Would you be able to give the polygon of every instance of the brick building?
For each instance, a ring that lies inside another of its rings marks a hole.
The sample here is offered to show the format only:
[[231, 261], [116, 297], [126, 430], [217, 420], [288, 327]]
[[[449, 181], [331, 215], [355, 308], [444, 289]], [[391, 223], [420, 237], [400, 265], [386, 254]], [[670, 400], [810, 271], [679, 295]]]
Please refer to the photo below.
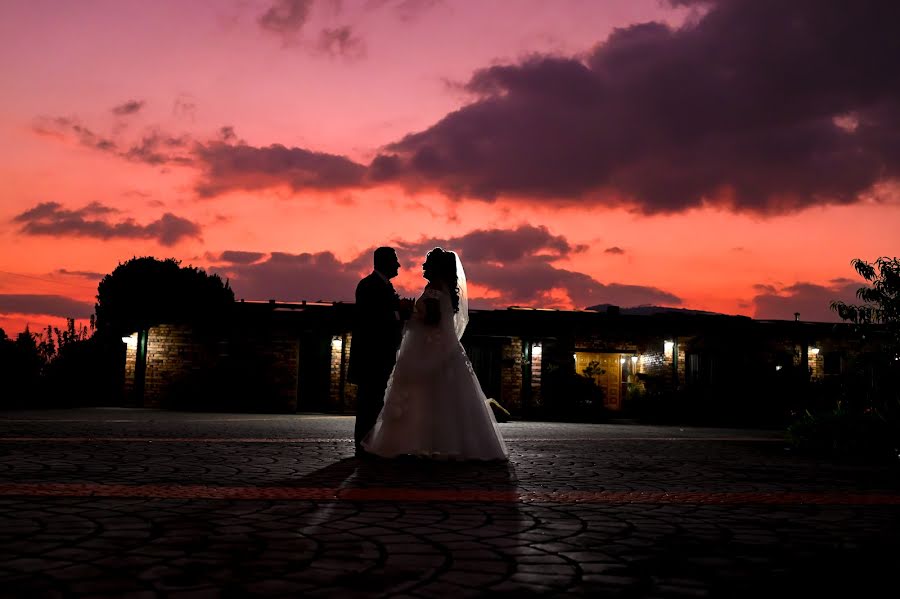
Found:
[[[760, 321], [745, 317], [672, 312], [649, 315], [509, 308], [505, 310], [473, 310], [463, 341], [486, 395], [495, 398], [516, 417], [545, 417], [560, 412], [565, 404], [575, 411], [602, 407], [607, 413], [624, 412], [640, 398], [663, 397], [687, 390], [715, 405], [743, 392], [765, 398], [746, 401], [784, 401], [799, 380], [806, 383], [842, 374], [849, 356], [864, 350], [848, 325], [794, 321]], [[128, 405], [228, 411], [353, 413], [357, 389], [346, 380], [354, 305], [339, 303], [283, 303], [271, 302], [236, 302], [232, 315], [215, 330], [199, 333], [184, 325], [162, 324], [126, 337], [125, 388]]]

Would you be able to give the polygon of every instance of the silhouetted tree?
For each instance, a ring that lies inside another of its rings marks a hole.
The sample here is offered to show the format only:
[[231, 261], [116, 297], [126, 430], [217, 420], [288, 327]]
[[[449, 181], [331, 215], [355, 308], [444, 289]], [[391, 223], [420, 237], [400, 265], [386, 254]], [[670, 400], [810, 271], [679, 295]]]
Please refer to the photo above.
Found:
[[34, 399], [40, 394], [40, 375], [45, 362], [38, 349], [37, 336], [27, 328], [13, 340], [9, 339], [4, 331], [0, 330], [0, 399], [0, 406], [7, 408], [23, 407], [33, 403]]
[[855, 323], [863, 336], [874, 327], [880, 328], [881, 350], [856, 361], [855, 367], [864, 371], [863, 376], [871, 381], [870, 388], [875, 398], [864, 403], [884, 406], [887, 399], [898, 404], [892, 408], [896, 410], [900, 419], [900, 258], [878, 257], [873, 264], [857, 258], [851, 262], [855, 269], [872, 286], [864, 286], [858, 289], [856, 295], [863, 303], [858, 305], [837, 301], [831, 302], [831, 307], [842, 319]]
[[829, 305], [842, 319], [854, 323], [861, 343], [876, 345], [875, 351], [862, 351], [851, 356], [846, 371], [833, 389], [829, 386], [829, 399], [834, 402], [830, 409], [806, 410], [788, 429], [796, 445], [822, 451], [861, 452], [895, 460], [900, 442], [900, 335], [900, 259], [879, 257], [873, 264], [857, 258], [851, 262], [858, 273], [871, 285], [859, 288], [856, 293], [862, 304], [848, 304], [842, 301], [834, 301]]
[[879, 257], [871, 264], [860, 259], [854, 259], [851, 263], [857, 271], [871, 286], [864, 286], [858, 289], [856, 295], [864, 303], [859, 305], [849, 304], [842, 301], [833, 301], [830, 306], [842, 319], [859, 324], [877, 324], [896, 325], [900, 324], [900, 259], [896, 258]]
[[95, 307], [98, 332], [115, 336], [124, 335], [162, 323], [191, 323], [199, 326], [216, 322], [234, 301], [234, 295], [227, 281], [223, 282], [219, 275], [209, 275], [201, 269], [193, 267], [181, 267], [180, 262], [172, 258], [161, 260], [151, 257], [136, 257], [118, 265], [114, 271], [103, 278], [98, 287], [97, 303]]

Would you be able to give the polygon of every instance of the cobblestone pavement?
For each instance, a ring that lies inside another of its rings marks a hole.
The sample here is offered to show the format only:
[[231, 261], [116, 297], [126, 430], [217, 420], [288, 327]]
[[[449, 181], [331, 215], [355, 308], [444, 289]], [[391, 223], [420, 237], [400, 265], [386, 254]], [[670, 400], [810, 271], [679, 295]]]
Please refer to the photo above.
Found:
[[791, 454], [778, 431], [517, 422], [500, 425], [511, 450], [510, 464], [434, 463], [420, 460], [362, 461], [352, 458], [352, 418], [309, 415], [283, 416], [173, 413], [142, 410], [90, 409], [65, 411], [0, 413], [0, 597], [236, 597], [240, 596], [453, 597], [585, 594], [625, 597], [758, 597], [765, 593], [826, 597], [894, 597], [900, 557], [900, 469], [897, 465], [826, 462]]

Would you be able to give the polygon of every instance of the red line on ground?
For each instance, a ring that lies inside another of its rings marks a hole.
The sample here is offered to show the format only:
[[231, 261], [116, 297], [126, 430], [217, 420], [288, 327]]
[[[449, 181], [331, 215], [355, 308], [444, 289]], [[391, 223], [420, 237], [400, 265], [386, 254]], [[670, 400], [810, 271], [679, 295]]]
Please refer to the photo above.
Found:
[[[0, 437], [0, 443], [11, 442], [71, 443], [94, 442], [148, 442], [171, 443], [313, 443], [352, 442], [351, 438], [231, 438], [178, 437], [99, 437]], [[669, 441], [758, 442], [784, 442], [784, 439], [757, 437], [592, 437], [590, 438], [508, 438], [504, 440], [508, 443], [533, 442], [558, 442], [563, 443], [633, 441]]]
[[117, 442], [136, 442], [140, 443], [147, 442], [172, 443], [318, 443], [341, 442], [353, 442], [351, 438], [239, 438], [169, 437], [101, 437], [0, 437], [0, 442], [35, 442], [50, 443]]
[[0, 484], [0, 496], [131, 498], [209, 500], [344, 501], [533, 503], [648, 504], [751, 505], [757, 504], [778, 505], [900, 505], [900, 494], [874, 493], [761, 492], [617, 491], [526, 491], [517, 489], [505, 490], [396, 488], [234, 487], [195, 485], [128, 485], [76, 483]]

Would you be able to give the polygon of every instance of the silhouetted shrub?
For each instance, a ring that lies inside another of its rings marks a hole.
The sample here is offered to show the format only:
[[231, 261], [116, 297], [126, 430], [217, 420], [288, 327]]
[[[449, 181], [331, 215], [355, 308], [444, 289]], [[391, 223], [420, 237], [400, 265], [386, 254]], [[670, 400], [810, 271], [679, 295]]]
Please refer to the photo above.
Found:
[[38, 350], [36, 336], [27, 328], [12, 341], [0, 328], [0, 390], [0, 409], [18, 409], [38, 406], [42, 397], [41, 380], [40, 376], [44, 362]]
[[807, 411], [788, 427], [788, 432], [793, 445], [798, 449], [821, 455], [840, 457], [861, 457], [879, 460], [896, 460], [900, 451], [900, 403], [881, 411], [871, 410], [858, 411], [847, 406], [841, 401], [832, 410], [813, 412]]
[[120, 339], [101, 334], [96, 334], [91, 337], [63, 345], [52, 360], [44, 367], [43, 378], [43, 386], [46, 406], [63, 407], [117, 405], [121, 403], [123, 383], [125, 351]]
[[605, 407], [603, 390], [597, 385], [592, 377], [584, 376], [560, 368], [547, 371], [543, 374], [542, 391], [544, 402], [542, 417], [551, 420], [573, 421], [580, 422], [603, 422], [609, 418], [609, 410]]

